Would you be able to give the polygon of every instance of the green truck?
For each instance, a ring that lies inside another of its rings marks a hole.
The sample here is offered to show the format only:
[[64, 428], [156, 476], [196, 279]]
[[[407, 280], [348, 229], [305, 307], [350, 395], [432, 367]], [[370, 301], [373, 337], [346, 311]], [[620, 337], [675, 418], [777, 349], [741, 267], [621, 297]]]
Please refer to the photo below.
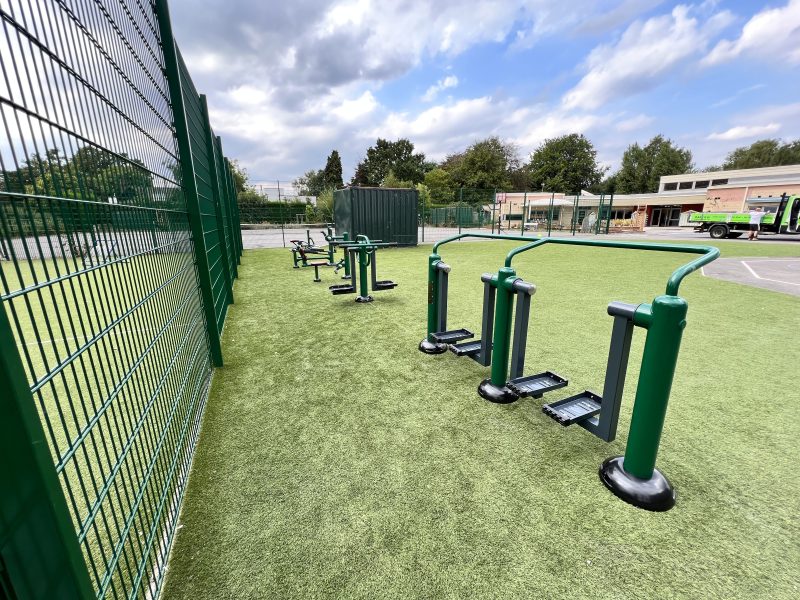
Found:
[[[693, 226], [697, 232], [708, 232], [713, 239], [732, 238], [739, 237], [750, 229], [750, 214], [746, 212], [696, 212], [691, 214], [684, 226]], [[785, 194], [781, 196], [776, 212], [771, 212], [769, 208], [763, 209], [768, 211], [762, 219], [760, 226], [760, 233], [767, 233], [798, 234], [798, 213], [800, 209], [800, 195], [789, 196]]]

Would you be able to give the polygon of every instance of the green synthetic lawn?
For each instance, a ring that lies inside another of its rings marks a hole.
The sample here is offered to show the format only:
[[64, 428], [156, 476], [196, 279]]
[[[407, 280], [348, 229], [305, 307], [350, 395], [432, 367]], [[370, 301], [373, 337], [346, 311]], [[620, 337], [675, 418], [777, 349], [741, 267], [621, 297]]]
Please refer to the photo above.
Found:
[[[604, 458], [624, 452], [645, 331], [636, 329], [617, 440], [608, 445], [577, 426], [563, 428], [541, 412], [540, 405], [590, 388], [601, 392], [612, 322], [605, 309], [608, 301], [646, 302], [662, 292], [670, 271], [685, 259], [682, 255], [548, 246], [517, 257], [517, 274], [538, 284], [532, 304], [526, 373], [549, 369], [568, 377], [570, 385], [539, 400], [528, 398], [504, 407], [480, 400], [475, 388], [488, 371], [466, 357], [423, 355], [416, 350], [425, 330], [426, 260], [431, 246], [381, 251], [378, 277], [397, 280], [396, 290], [377, 292], [374, 304], [356, 305], [352, 296], [331, 296], [326, 286], [341, 282], [323, 268], [323, 284], [312, 283], [313, 269], [292, 270], [288, 250], [245, 251], [224, 338], [225, 366], [216, 373], [163, 595], [166, 600], [212, 598], [800, 598], [800, 477], [797, 470], [800, 415], [798, 328], [799, 298], [691, 274], [681, 288], [690, 308], [658, 462], [678, 490], [678, 505], [667, 513], [649, 513], [621, 502], [601, 485], [596, 470]], [[495, 271], [513, 243], [461, 242], [442, 247], [442, 258], [451, 265], [449, 327], [479, 328], [482, 295], [481, 272]], [[722, 243], [723, 256], [799, 256], [800, 245]]]

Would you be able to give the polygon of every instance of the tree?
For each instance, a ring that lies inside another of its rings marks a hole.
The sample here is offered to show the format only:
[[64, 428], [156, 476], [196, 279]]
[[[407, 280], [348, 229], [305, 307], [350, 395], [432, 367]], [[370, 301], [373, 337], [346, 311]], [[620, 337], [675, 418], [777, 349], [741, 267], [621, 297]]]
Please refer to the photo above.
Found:
[[599, 183], [606, 169], [602, 168], [597, 164], [596, 151], [591, 141], [581, 134], [571, 134], [545, 140], [531, 155], [527, 168], [532, 189], [576, 194]]
[[381, 187], [390, 188], [414, 188], [414, 183], [410, 181], [404, 181], [395, 176], [394, 171], [390, 170], [388, 174], [384, 179]]
[[447, 171], [456, 187], [462, 187], [486, 189], [496, 188], [501, 189], [507, 189], [513, 186], [511, 174], [519, 168], [518, 150], [514, 144], [502, 140], [496, 135], [474, 143], [462, 153], [448, 156], [440, 167]]
[[428, 189], [430, 196], [430, 201], [434, 204], [446, 204], [454, 201], [454, 188], [452, 178], [449, 172], [442, 168], [436, 168], [425, 174], [424, 184]]
[[783, 144], [777, 139], [757, 140], [749, 146], [737, 148], [728, 154], [722, 166], [723, 170], [766, 167], [796, 164], [800, 163], [800, 139]]
[[251, 187], [249, 184], [249, 176], [245, 168], [240, 165], [238, 159], [229, 160], [236, 193], [238, 194], [247, 190]]
[[417, 190], [419, 195], [420, 204], [426, 209], [430, 208], [432, 203], [431, 198], [431, 194], [429, 189], [426, 184], [420, 183], [415, 186]]
[[414, 145], [408, 139], [401, 139], [393, 142], [378, 138], [376, 144], [368, 149], [365, 157], [358, 165], [354, 176], [351, 182], [352, 185], [381, 186], [391, 170], [399, 180], [415, 183], [423, 182], [425, 172], [425, 156], [421, 153], [414, 153]]
[[325, 223], [329, 223], [333, 221], [333, 207], [334, 199], [333, 190], [329, 188], [322, 191], [317, 197], [317, 201], [316, 205], [317, 209], [317, 215], [320, 221]]
[[643, 148], [636, 143], [629, 146], [623, 155], [619, 172], [615, 175], [617, 191], [621, 193], [653, 193], [658, 191], [661, 176], [687, 173], [693, 169], [692, 154], [690, 150], [678, 147], [670, 140], [659, 134], [652, 138]]
[[318, 197], [327, 186], [325, 180], [325, 171], [311, 169], [298, 179], [294, 180], [293, 185], [297, 188], [300, 195], [310, 196], [314, 196]]
[[325, 188], [339, 189], [345, 186], [344, 185], [342, 175], [342, 165], [340, 156], [337, 150], [334, 149], [328, 157], [323, 172], [323, 177], [322, 177]]

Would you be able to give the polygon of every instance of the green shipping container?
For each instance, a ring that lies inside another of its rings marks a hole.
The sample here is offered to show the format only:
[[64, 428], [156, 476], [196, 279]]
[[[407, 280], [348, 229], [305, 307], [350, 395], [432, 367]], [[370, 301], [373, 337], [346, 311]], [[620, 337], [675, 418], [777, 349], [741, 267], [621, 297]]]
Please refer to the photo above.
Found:
[[418, 244], [418, 192], [413, 189], [350, 187], [334, 192], [334, 218], [337, 236], [347, 231], [351, 238], [359, 234], [365, 235], [372, 240], [380, 240], [384, 242], [395, 242], [399, 245], [409, 246]]

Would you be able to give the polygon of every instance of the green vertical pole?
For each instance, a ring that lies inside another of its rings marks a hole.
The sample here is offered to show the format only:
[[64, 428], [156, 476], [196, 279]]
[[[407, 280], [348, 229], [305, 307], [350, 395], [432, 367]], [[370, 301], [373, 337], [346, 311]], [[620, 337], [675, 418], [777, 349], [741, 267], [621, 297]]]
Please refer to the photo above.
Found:
[[625, 455], [624, 467], [627, 472], [643, 480], [652, 477], [678, 357], [682, 334], [686, 324], [687, 303], [682, 297], [662, 295], [655, 298], [648, 312], [646, 304], [640, 308], [636, 316], [649, 323]]
[[[229, 159], [225, 158], [225, 164], [226, 164], [230, 190], [231, 194], [231, 201], [234, 231], [234, 239], [237, 243], [236, 261], [236, 265], [239, 265], [243, 249], [241, 233], [241, 222], [238, 202], [238, 198], [233, 177], [232, 167], [231, 167]], [[236, 271], [238, 276], [238, 268]]]
[[493, 194], [492, 216], [491, 219], [492, 220], [491, 231], [494, 234], [495, 223], [494, 220], [496, 208], [496, 189], [495, 187]]
[[[369, 257], [367, 249], [367, 244], [360, 244], [358, 250], [357, 258], [359, 270], [359, 294], [355, 301], [360, 302], [368, 302], [372, 299], [369, 295], [367, 268]], [[354, 273], [352, 277], [356, 277]]]
[[604, 461], [599, 472], [601, 480], [614, 494], [630, 504], [653, 511], [666, 511], [675, 505], [675, 492], [670, 482], [655, 466], [657, 456], [679, 352], [688, 306], [684, 299], [676, 296], [663, 295], [655, 298], [652, 305], [640, 305], [634, 315], [634, 323], [648, 329], [626, 448], [624, 457], [613, 457]]
[[574, 237], [578, 219], [578, 211], [579, 195], [576, 195], [575, 197], [573, 209], [572, 222], [571, 232]]
[[516, 273], [514, 269], [509, 267], [502, 267], [498, 272], [496, 286], [497, 291], [496, 296], [494, 329], [492, 347], [491, 384], [500, 387], [505, 385], [507, 380], [512, 319], [511, 318], [513, 303], [513, 292], [505, 282], [510, 278], [516, 278]]
[[421, 216], [422, 240], [423, 244], [425, 240], [425, 209], [424, 202], [421, 198], [421, 208], [420, 212]]
[[548, 215], [548, 230], [547, 234], [550, 238], [551, 233], [553, 217], [554, 199], [554, 192], [551, 192], [551, 196]]
[[201, 108], [209, 166], [210, 179], [209, 183], [212, 190], [216, 221], [222, 262], [223, 266], [222, 270], [225, 278], [227, 302], [229, 304], [233, 303], [233, 279], [230, 270], [230, 264], [228, 255], [227, 238], [222, 212], [222, 205], [223, 199], [220, 189], [220, 184], [218, 176], [214, 138], [210, 123], [206, 96], [201, 93], [200, 98]]
[[212, 287], [198, 195], [188, 125], [183, 97], [183, 87], [181, 83], [178, 55], [173, 36], [167, 0], [155, 0], [154, 5], [160, 31], [167, 79], [180, 158], [181, 177], [191, 232], [200, 291], [201, 295], [212, 362], [216, 366], [223, 366], [221, 344], [214, 309]]
[[605, 232], [608, 236], [609, 231], [611, 216], [611, 212], [613, 205], [613, 195], [614, 197], [613, 190], [610, 195], [609, 204], [608, 202], [607, 212], [606, 227]]
[[439, 306], [439, 290], [436, 284], [436, 265], [442, 258], [436, 253], [432, 253], [428, 259], [428, 289], [427, 300], [428, 304], [427, 311], [427, 334], [426, 339], [430, 342], [434, 342], [430, 338], [431, 333], [436, 333]]
[[66, 499], [55, 469], [44, 430], [26, 378], [24, 368], [4, 305], [0, 302], [0, 423], [0, 499], [0, 550], [2, 557], [0, 564], [0, 594], [4, 598], [92, 598], [96, 597], [70, 514]]
[[463, 209], [463, 187], [459, 189], [459, 202], [457, 212], [458, 210], [458, 221], [459, 229], [458, 233], [461, 234], [461, 213]]
[[600, 228], [602, 213], [604, 195], [602, 192], [600, 198], [599, 202], [598, 211], [595, 227], [595, 235], [598, 235], [600, 231]]
[[[344, 250], [344, 266], [345, 272], [344, 279], [350, 279], [352, 271], [349, 255], [349, 252], [346, 247]], [[345, 243], [349, 241], [349, 236], [348, 232], [343, 232], [342, 239]], [[355, 286], [355, 282], [353, 280], [353, 286]]]
[[527, 220], [526, 215], [527, 192], [528, 191], [524, 191], [523, 206], [521, 221], [521, 237], [522, 235], [524, 238], [525, 226]]

